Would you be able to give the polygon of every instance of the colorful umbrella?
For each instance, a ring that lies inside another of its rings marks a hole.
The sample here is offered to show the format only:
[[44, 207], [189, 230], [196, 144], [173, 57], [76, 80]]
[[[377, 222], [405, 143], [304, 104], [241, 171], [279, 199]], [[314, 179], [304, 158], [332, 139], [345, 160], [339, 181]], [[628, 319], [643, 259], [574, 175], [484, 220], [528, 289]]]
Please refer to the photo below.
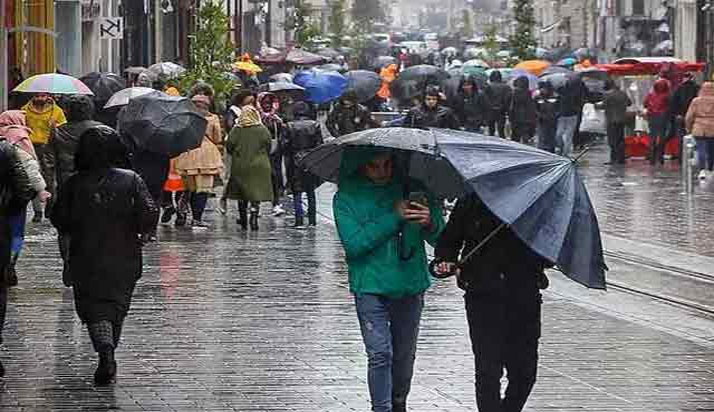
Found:
[[82, 81], [71, 76], [53, 73], [47, 74], [35, 75], [25, 80], [14, 89], [13, 92], [30, 93], [68, 94], [71, 95], [75, 94], [86, 95], [95, 95]]
[[261, 67], [251, 61], [239, 61], [233, 64], [233, 69], [239, 71], [244, 71], [250, 73], [259, 73], [263, 71]]
[[348, 84], [348, 80], [342, 75], [336, 72], [307, 71], [303, 71], [296, 74], [294, 78], [294, 83], [305, 88], [305, 96], [307, 101], [319, 104], [326, 103], [336, 99], [341, 96]]
[[524, 61], [516, 65], [513, 69], [521, 69], [530, 73], [536, 76], [538, 76], [549, 67], [552, 63], [542, 60], [527, 60], [529, 61]]

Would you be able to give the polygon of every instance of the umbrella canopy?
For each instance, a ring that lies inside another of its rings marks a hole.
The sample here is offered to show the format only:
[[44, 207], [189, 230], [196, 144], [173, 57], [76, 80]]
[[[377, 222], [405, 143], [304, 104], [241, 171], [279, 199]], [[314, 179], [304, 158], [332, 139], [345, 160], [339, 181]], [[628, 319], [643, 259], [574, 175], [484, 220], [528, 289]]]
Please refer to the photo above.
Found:
[[235, 62], [232, 66], [234, 70], [239, 71], [244, 71], [250, 73], [259, 73], [263, 71], [261, 67], [251, 61], [241, 61]]
[[559, 73], [567, 73], [565, 74], [573, 73], [573, 71], [565, 67], [553, 65], [544, 70], [539, 77], [543, 77], [544, 76]]
[[104, 106], [105, 109], [113, 107], [124, 106], [128, 104], [131, 99], [148, 94], [148, 93], [157, 92], [155, 89], [143, 87], [134, 87], [130, 88], [127, 88], [119, 91], [110, 97], [110, 98]]
[[288, 94], [296, 100], [302, 100], [304, 97], [304, 88], [296, 84], [289, 82], [271, 82], [260, 85], [259, 91], [264, 92], [270, 92], [278, 94]]
[[315, 54], [330, 59], [334, 59], [343, 54], [334, 49], [329, 47], [324, 47], [326, 48], [321, 48], [315, 51]]
[[468, 76], [487, 79], [486, 69], [482, 67], [478, 66], [464, 66], [462, 69], [463, 75]]
[[126, 81], [120, 76], [113, 73], [106, 73], [92, 72], [79, 79], [81, 81], [94, 93], [94, 101], [100, 103], [98, 107], [102, 106], [117, 92], [126, 88]]
[[326, 59], [324, 57], [317, 54], [311, 53], [304, 50], [295, 48], [289, 51], [287, 55], [285, 61], [289, 63], [297, 64], [302, 65], [310, 65], [324, 63]]
[[165, 79], [173, 78], [179, 76], [187, 70], [180, 65], [170, 62], [161, 62], [153, 65], [148, 68], [149, 71], [153, 73], [160, 78]]
[[379, 69], [380, 69], [387, 66], [391, 64], [397, 64], [397, 60], [395, 57], [389, 56], [377, 56], [372, 62], [372, 67]]
[[129, 67], [124, 70], [125, 73], [135, 74], [137, 75], [146, 71], [148, 71], [149, 70], [145, 67], [141, 66], [131, 66], [133, 67]]
[[469, 48], [465, 50], [463, 54], [464, 58], [469, 59], [474, 59], [479, 58], [485, 55], [486, 53], [484, 49], [474, 48]]
[[331, 64], [326, 64], [319, 66], [315, 68], [316, 70], [325, 71], [339, 72], [343, 72], [345, 71], [343, 66], [338, 64], [330, 63]]
[[349, 82], [347, 87], [355, 92], [360, 103], [365, 102], [373, 98], [377, 93], [381, 87], [382, 81], [379, 75], [371, 71], [363, 70], [348, 71], [345, 76]]
[[486, 69], [490, 68], [490, 66], [484, 61], [480, 59], [472, 59], [467, 61], [462, 65], [465, 67], [480, 67]]
[[429, 65], [416, 65], [407, 68], [401, 72], [399, 74], [398, 78], [407, 81], [411, 80], [427, 84], [436, 84], [448, 78], [449, 74], [445, 71], [435, 66]]
[[560, 60], [557, 64], [558, 66], [565, 67], [569, 67], [574, 66], [577, 64], [577, 60], [574, 58], [570, 57]]
[[495, 72], [496, 71], [500, 72], [502, 79], [502, 81], [507, 83], [508, 82], [512, 79], [512, 72], [513, 70], [509, 68], [495, 68], [497, 69], [492, 69], [486, 70], [486, 75], [490, 78], [491, 73]]
[[442, 55], [443, 54], [446, 55], [454, 55], [458, 53], [458, 50], [454, 47], [447, 47], [441, 50]]
[[555, 73], [543, 75], [538, 78], [541, 80], [549, 81], [553, 87], [557, 90], [565, 87], [568, 83], [570, 81], [578, 78], [578, 75], [573, 72], [567, 73]]
[[605, 289], [605, 268], [600, 233], [596, 215], [586, 189], [579, 176], [575, 162], [570, 159], [504, 139], [451, 130], [435, 129], [426, 130], [397, 128], [368, 129], [341, 137], [322, 145], [307, 155], [301, 164], [312, 173], [332, 182], [338, 181], [342, 159], [350, 155], [355, 146], [383, 147], [397, 150], [406, 174], [420, 181], [438, 197], [458, 197], [474, 192], [491, 212], [496, 216], [535, 253], [558, 266], [568, 277], [588, 287]]
[[517, 69], [521, 69], [526, 71], [536, 76], [540, 75], [547, 68], [551, 65], [551, 63], [543, 60], [530, 60], [528, 61], [524, 61], [518, 64], [513, 68]]
[[119, 118], [119, 129], [133, 140], [134, 145], [138, 148], [152, 152], [175, 157], [183, 153], [199, 147], [203, 140], [208, 122], [188, 98], [169, 96], [159, 92], [155, 94], [149, 94], [132, 99]]
[[326, 103], [336, 99], [342, 95], [346, 88], [348, 83], [347, 78], [336, 72], [308, 71], [303, 71], [296, 74], [294, 78], [294, 83], [299, 85], [305, 88], [305, 97], [307, 101], [319, 104]]
[[91, 89], [81, 81], [71, 76], [53, 73], [35, 75], [25, 80], [12, 90], [13, 92], [30, 93], [68, 94], [94, 95]]
[[293, 75], [288, 73], [278, 73], [269, 77], [270, 82], [285, 82], [292, 83], [293, 81]]

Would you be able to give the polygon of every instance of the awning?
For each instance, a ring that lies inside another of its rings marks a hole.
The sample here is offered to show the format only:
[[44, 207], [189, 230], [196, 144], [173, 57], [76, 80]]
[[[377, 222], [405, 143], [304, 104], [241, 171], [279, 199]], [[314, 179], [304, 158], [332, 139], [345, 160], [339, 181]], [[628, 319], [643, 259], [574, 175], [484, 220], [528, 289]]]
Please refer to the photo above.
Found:
[[560, 19], [555, 22], [551, 24], [541, 28], [540, 31], [542, 33], [547, 33], [558, 27], [559, 27], [560, 23], [561, 25], [562, 19]]

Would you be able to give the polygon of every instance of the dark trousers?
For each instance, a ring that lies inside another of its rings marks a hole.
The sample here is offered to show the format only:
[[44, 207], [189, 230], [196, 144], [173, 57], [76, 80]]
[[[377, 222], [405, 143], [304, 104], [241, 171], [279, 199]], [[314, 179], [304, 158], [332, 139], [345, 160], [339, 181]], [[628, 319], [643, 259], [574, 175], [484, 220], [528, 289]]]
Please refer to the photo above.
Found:
[[649, 125], [650, 149], [650, 163], [654, 164], [657, 162], [663, 163], [665, 147], [669, 139], [670, 118], [665, 114], [655, 114], [649, 116], [648, 121]]
[[[55, 158], [52, 149], [46, 144], [33, 144], [34, 148], [36, 152], [41, 174], [46, 183], [46, 191], [47, 191], [54, 195], [56, 194], [55, 183]], [[52, 202], [52, 198], [48, 199], [46, 205], [42, 204], [38, 198], [33, 199], [33, 208], [35, 212], [43, 212], [49, 215], [49, 211]]]
[[534, 128], [532, 124], [525, 123], [511, 122], [511, 140], [522, 143], [527, 143], [533, 137]]
[[[540, 336], [540, 311], [541, 301], [540, 294], [528, 299], [500, 299], [486, 298], [469, 293], [464, 296], [473, 352], [475, 357], [475, 385], [477, 405], [480, 412], [521, 412], [536, 381], [538, 356], [538, 340]], [[501, 398], [501, 379], [505, 368], [507, 373], [508, 381], [505, 397]]]
[[488, 121], [488, 125], [489, 135], [494, 136], [497, 129], [498, 131], [498, 136], [502, 138], [506, 138], [505, 129], [506, 117], [505, 113], [491, 113]]
[[102, 320], [100, 321], [92, 322], [87, 324], [88, 332], [94, 348], [96, 352], [107, 352], [112, 351], [117, 348], [120, 340], [123, 322], [112, 322], [108, 320]]
[[547, 152], [555, 153], [556, 140], [557, 122], [553, 121], [554, 122], [539, 122], [537, 127], [538, 143], [537, 147], [542, 150], [549, 151]]
[[0, 344], [3, 342], [2, 333], [3, 332], [6, 315], [7, 304], [8, 294], [8, 290], [7, 285], [0, 285]]
[[625, 127], [624, 123], [608, 123], [607, 128], [608, 143], [611, 149], [610, 156], [610, 163], [625, 163], [625, 151], [624, 128]]
[[[314, 189], [309, 189], [304, 192], [307, 196], [308, 208], [308, 218], [310, 223], [313, 224], [316, 222], [316, 195]], [[296, 218], [304, 218], [304, 212], [302, 200], [302, 196], [303, 192], [293, 192], [293, 202], [295, 214]]]
[[284, 189], [283, 181], [284, 179], [283, 174], [282, 159], [283, 159], [281, 154], [271, 154], [270, 157], [272, 173], [273, 199], [273, 206], [279, 205]]

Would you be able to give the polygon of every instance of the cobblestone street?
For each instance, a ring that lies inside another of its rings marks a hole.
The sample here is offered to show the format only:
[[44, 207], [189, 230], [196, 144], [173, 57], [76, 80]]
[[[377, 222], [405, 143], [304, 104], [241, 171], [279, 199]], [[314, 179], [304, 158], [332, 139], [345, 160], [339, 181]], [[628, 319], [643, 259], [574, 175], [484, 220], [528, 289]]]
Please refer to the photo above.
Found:
[[[260, 232], [240, 233], [233, 218], [209, 213], [213, 228], [202, 231], [160, 227], [159, 242], [145, 248], [145, 275], [138, 285], [117, 356], [119, 371], [116, 385], [99, 389], [91, 382], [96, 360], [86, 332], [74, 313], [72, 292], [61, 285], [61, 269], [54, 232], [47, 224], [30, 226], [27, 248], [20, 265], [20, 285], [12, 290], [2, 359], [8, 371], [0, 391], [0, 408], [4, 411], [86, 410], [159, 411], [231, 410], [240, 411], [369, 411], [365, 357], [339, 240], [329, 218], [330, 187], [326, 186], [320, 195], [322, 217], [317, 230], [292, 230], [292, 218], [262, 217]], [[614, 290], [603, 292], [587, 290], [553, 273], [552, 287], [544, 293], [543, 324], [538, 380], [526, 411], [668, 412], [714, 410], [714, 321], [704, 315]], [[610, 245], [621, 239], [667, 245], [704, 258], [712, 256], [710, 223], [714, 204], [710, 194], [703, 190], [692, 197], [697, 210], [692, 213], [676, 185], [678, 172], [666, 169], [653, 175], [644, 162], [629, 164], [623, 172], [601, 166], [602, 150], [597, 148], [582, 169]], [[461, 294], [452, 281], [437, 282], [427, 294], [409, 410], [416, 411], [474, 411], [473, 366]], [[609, 261], [614, 277], [624, 266]]]

